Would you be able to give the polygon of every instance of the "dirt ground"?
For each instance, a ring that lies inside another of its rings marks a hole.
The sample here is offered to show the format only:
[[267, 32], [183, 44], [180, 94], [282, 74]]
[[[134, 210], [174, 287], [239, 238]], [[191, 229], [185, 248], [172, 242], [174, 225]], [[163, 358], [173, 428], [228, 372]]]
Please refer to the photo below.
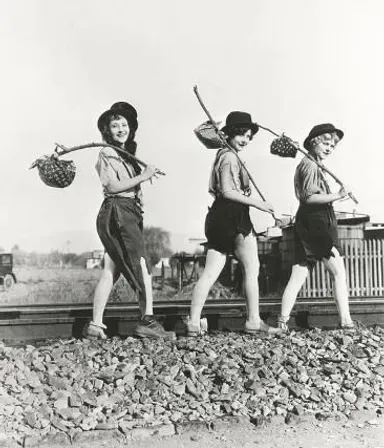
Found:
[[[73, 448], [121, 448], [125, 447], [134, 448], [232, 448], [240, 447], [245, 448], [283, 448], [287, 447], [294, 448], [384, 448], [384, 417], [379, 416], [373, 411], [360, 411], [353, 414], [352, 418], [339, 421], [332, 420], [318, 421], [313, 418], [304, 417], [293, 423], [286, 424], [281, 420], [276, 419], [265, 426], [257, 427], [246, 421], [232, 423], [224, 421], [219, 425], [210, 430], [203, 428], [194, 428], [173, 436], [163, 437], [151, 437], [147, 439], [121, 443], [109, 440], [97, 441], [80, 445], [76, 444], [72, 445]], [[57, 446], [50, 446], [45, 448], [60, 448]]]

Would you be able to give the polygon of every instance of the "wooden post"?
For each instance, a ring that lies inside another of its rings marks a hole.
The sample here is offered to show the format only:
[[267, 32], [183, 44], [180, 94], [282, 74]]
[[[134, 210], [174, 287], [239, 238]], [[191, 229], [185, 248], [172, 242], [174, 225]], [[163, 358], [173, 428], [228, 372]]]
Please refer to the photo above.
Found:
[[165, 284], [165, 269], [164, 260], [161, 265], [161, 288], [163, 291]]
[[181, 258], [178, 258], [177, 263], [177, 276], [178, 292], [181, 292], [182, 288], [182, 276], [182, 262]]

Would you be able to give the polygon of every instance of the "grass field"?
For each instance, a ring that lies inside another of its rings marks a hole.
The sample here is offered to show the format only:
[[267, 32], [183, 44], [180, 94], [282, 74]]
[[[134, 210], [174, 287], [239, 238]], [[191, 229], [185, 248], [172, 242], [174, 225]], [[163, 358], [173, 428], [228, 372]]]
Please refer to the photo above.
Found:
[[[95, 288], [102, 270], [81, 268], [69, 269], [49, 268], [44, 269], [30, 268], [16, 268], [14, 270], [18, 282], [9, 290], [5, 292], [0, 285], [0, 306], [48, 304], [92, 303]], [[172, 279], [170, 269], [166, 270], [165, 281], [161, 282], [160, 271], [155, 269], [153, 273], [153, 284], [154, 300], [183, 300], [190, 301], [192, 293], [194, 282], [184, 285], [183, 292], [178, 292], [176, 280]], [[109, 303], [137, 302], [137, 298], [123, 277], [121, 276], [112, 291]], [[217, 283], [210, 292], [210, 298], [217, 299], [239, 297], [228, 289]]]
[[[85, 269], [81, 268], [69, 269], [52, 268], [48, 269], [26, 268], [15, 268], [14, 272], [17, 278], [17, 283], [8, 291], [2, 290], [0, 285], [0, 305], [22, 305], [47, 304], [92, 303], [95, 288], [101, 273], [100, 269]], [[165, 284], [163, 285], [159, 276], [160, 272], [155, 271], [153, 280], [154, 300], [190, 299], [192, 285], [186, 286], [182, 294], [178, 294], [175, 282], [170, 279], [170, 272], [167, 273]], [[111, 294], [110, 302], [131, 302], [137, 300], [135, 295], [124, 279], [120, 277]]]

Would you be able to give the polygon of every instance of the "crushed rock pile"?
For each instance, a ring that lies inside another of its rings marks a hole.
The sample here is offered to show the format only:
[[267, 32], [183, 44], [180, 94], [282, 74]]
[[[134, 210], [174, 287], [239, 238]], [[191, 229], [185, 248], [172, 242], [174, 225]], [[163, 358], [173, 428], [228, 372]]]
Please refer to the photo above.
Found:
[[377, 328], [348, 334], [340, 330], [328, 331], [313, 330], [280, 336], [250, 336], [234, 333], [219, 333], [196, 339], [181, 337], [175, 342], [115, 338], [107, 341], [76, 340], [52, 341], [40, 346], [11, 347], [0, 344], [0, 433], [21, 444], [30, 438], [43, 437], [54, 432], [63, 434], [72, 441], [78, 434], [93, 430], [114, 430], [126, 436], [136, 428], [159, 427], [171, 428], [183, 423], [198, 420], [209, 422], [226, 415], [243, 416], [255, 424], [278, 414], [289, 421], [292, 416], [312, 413], [319, 419], [342, 414], [349, 416], [353, 409], [376, 409], [379, 413], [384, 407], [384, 329]]

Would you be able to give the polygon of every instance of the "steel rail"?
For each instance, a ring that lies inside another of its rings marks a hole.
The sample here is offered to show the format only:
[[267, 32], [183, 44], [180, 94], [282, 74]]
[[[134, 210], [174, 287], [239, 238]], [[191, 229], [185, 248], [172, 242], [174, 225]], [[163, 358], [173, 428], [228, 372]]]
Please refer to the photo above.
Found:
[[[0, 339], [11, 342], [74, 337], [81, 337], [81, 333], [84, 326], [92, 317], [92, 303], [73, 304], [0, 306]], [[292, 326], [305, 328], [315, 326], [332, 328], [337, 325], [338, 319], [336, 305], [332, 298], [299, 298], [292, 313]], [[208, 300], [204, 308], [204, 314], [208, 317], [209, 327], [214, 330], [242, 330], [247, 310], [243, 299], [231, 299], [229, 300]], [[132, 334], [139, 315], [137, 303], [111, 304], [107, 306], [105, 313], [105, 320], [110, 335], [119, 335], [126, 336]], [[351, 315], [366, 325], [379, 325], [384, 326], [384, 297], [363, 297], [350, 299]], [[183, 319], [189, 312], [190, 302], [178, 300], [154, 302], [154, 310], [156, 315], [160, 316], [166, 328], [171, 328], [181, 335], [184, 331]], [[273, 297], [260, 299], [260, 311], [263, 318], [273, 325], [280, 309], [281, 299]]]

